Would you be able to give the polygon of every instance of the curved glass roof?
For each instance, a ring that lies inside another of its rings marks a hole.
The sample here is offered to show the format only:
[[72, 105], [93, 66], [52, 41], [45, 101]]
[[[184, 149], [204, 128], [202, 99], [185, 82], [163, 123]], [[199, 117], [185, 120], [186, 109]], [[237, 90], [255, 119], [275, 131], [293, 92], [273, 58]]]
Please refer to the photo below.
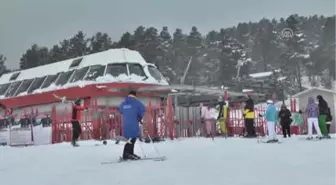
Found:
[[[38, 90], [46, 91], [51, 90], [56, 87], [61, 87], [67, 84], [74, 84], [81, 81], [89, 84], [95, 82], [136, 82], [141, 83], [143, 80], [143, 83], [154, 83], [163, 82], [165, 86], [167, 83], [162, 75], [156, 67], [148, 64], [144, 66], [140, 64], [132, 63], [128, 63], [112, 63], [105, 65], [97, 65], [87, 66], [80, 68], [64, 72], [60, 72], [56, 74], [52, 75], [48, 75], [40, 77], [7, 83], [5, 84], [0, 84], [0, 96], [7, 97], [11, 97], [24, 95], [33, 93]], [[146, 82], [149, 78], [151, 81]]]

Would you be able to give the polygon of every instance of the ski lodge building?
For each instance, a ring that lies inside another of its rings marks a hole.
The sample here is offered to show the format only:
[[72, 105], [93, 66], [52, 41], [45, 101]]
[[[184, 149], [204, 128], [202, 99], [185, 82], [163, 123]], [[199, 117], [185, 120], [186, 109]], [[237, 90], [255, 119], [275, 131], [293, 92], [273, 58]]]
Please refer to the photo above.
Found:
[[[225, 96], [228, 101], [241, 101], [246, 98], [246, 94], [229, 92], [224, 89], [215, 89], [207, 87], [197, 87], [185, 85], [170, 85], [155, 65], [146, 62], [139, 52], [123, 48], [119, 49], [112, 49], [98, 53], [87, 55], [50, 64], [5, 74], [0, 77], [0, 99], [1, 103], [14, 110], [10, 115], [1, 110], [0, 115], [6, 115], [0, 119], [0, 143], [6, 143], [13, 145], [45, 144], [69, 141], [71, 137], [71, 102], [62, 100], [73, 100], [77, 98], [84, 98], [84, 105], [89, 107], [89, 111], [82, 115], [82, 139], [102, 139], [106, 124], [114, 128], [114, 136], [120, 134], [121, 120], [116, 109], [130, 90], [136, 90], [138, 99], [144, 103], [147, 107], [146, 117], [147, 121], [147, 127], [152, 136], [169, 134], [170, 137], [186, 135], [185, 129], [190, 129], [191, 123], [198, 123], [200, 119], [200, 111], [198, 105], [201, 101], [209, 104], [216, 103], [219, 96]], [[172, 128], [168, 131], [168, 125], [175, 125], [178, 121], [179, 129]], [[163, 127], [157, 126], [163, 120], [167, 126]]]
[[[37, 107], [39, 112], [50, 112], [52, 104], [56, 104], [57, 109], [63, 109], [65, 104], [55, 97], [55, 95], [72, 100], [78, 98], [84, 98], [87, 103], [91, 97], [96, 97], [99, 104], [114, 106], [118, 105], [122, 101], [121, 97], [117, 97], [117, 92], [109, 92], [108, 88], [124, 89], [131, 85], [135, 87], [140, 87], [156, 85], [168, 85], [168, 83], [158, 69], [152, 64], [147, 63], [141, 55], [136, 51], [125, 49], [111, 49], [106, 51], [63, 61], [5, 74], [0, 77], [0, 101], [8, 107], [14, 108], [14, 113], [19, 114], [23, 112], [23, 108], [28, 107]], [[145, 98], [141, 99], [146, 102]]]

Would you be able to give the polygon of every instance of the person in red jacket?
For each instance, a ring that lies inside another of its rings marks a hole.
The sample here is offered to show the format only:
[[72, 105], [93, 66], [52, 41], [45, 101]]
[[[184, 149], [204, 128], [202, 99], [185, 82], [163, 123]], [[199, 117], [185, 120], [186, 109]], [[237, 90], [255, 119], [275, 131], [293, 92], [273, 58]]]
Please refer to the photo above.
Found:
[[81, 99], [76, 99], [72, 107], [72, 117], [71, 121], [72, 125], [72, 140], [71, 144], [75, 147], [80, 146], [77, 143], [79, 137], [82, 131], [81, 129], [81, 125], [80, 125], [79, 121], [81, 117], [81, 111], [88, 109], [83, 106], [81, 106]]

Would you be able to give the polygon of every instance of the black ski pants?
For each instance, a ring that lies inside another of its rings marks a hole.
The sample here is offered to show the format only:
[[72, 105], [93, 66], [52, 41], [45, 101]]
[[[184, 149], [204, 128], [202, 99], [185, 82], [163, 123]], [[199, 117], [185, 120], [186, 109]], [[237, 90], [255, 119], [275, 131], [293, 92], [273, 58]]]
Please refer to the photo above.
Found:
[[130, 143], [127, 142], [125, 145], [123, 153], [123, 157], [127, 156], [128, 155], [134, 155], [134, 148], [136, 140], [136, 138], [132, 138], [130, 141]]
[[284, 138], [285, 137], [291, 137], [290, 124], [290, 122], [286, 121], [285, 122], [281, 122], [282, 130]]
[[256, 134], [254, 124], [254, 119], [245, 119], [245, 123], [246, 127], [247, 136], [252, 137], [256, 136]]
[[331, 124], [326, 124], [327, 127], [327, 131], [329, 135], [330, 133], [330, 128]]
[[77, 121], [73, 121], [71, 122], [72, 124], [72, 140], [73, 142], [78, 140], [79, 137], [82, 131], [81, 128], [80, 123]]

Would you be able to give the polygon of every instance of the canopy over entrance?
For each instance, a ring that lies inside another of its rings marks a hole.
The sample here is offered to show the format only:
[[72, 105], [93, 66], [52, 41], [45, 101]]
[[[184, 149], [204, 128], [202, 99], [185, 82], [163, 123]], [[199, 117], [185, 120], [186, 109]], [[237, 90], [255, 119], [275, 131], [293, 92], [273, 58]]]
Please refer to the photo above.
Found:
[[[175, 100], [174, 102], [181, 106], [188, 106], [197, 105], [200, 103], [214, 104], [218, 102], [218, 98], [221, 97], [231, 102], [242, 102], [247, 100], [247, 94], [238, 92], [234, 92], [223, 89], [201, 86], [179, 85], [166, 85], [162, 86], [157, 86], [143, 87], [135, 88], [131, 86], [128, 88], [121, 89], [113, 88], [109, 88], [109, 92], [129, 92], [130, 90], [134, 90], [137, 92], [150, 92], [158, 97], [166, 98], [171, 95]], [[265, 96], [262, 94], [252, 93], [251, 95], [256, 102], [265, 100]]]

